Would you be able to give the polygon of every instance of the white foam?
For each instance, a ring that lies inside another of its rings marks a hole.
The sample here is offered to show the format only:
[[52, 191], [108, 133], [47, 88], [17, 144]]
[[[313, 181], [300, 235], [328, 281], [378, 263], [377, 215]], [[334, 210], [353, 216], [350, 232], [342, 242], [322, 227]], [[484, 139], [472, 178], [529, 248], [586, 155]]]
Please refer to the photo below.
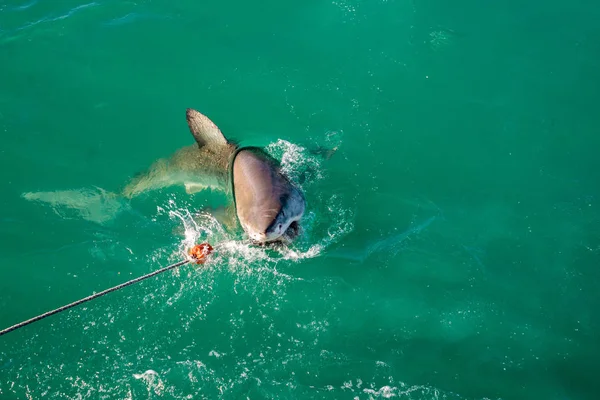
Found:
[[159, 375], [156, 371], [152, 370], [148, 370], [141, 374], [133, 374], [134, 379], [142, 380], [146, 385], [149, 394], [153, 391], [157, 395], [161, 396], [164, 392], [165, 386]]
[[[193, 217], [186, 205], [179, 206], [175, 199], [170, 200], [165, 209], [159, 209], [159, 213], [168, 212], [171, 217], [180, 220], [185, 230], [185, 235], [181, 242], [178, 250], [179, 254], [200, 241], [209, 242], [217, 250], [214, 259], [225, 262], [231, 267], [253, 263], [257, 261], [276, 264], [280, 260], [298, 261], [318, 257], [327, 248], [338, 241], [353, 230], [352, 213], [343, 207], [341, 198], [336, 194], [324, 199], [319, 193], [312, 201], [313, 209], [307, 212], [301, 222], [301, 232], [291, 245], [266, 248], [253, 245], [249, 242], [232, 236], [225, 231], [214, 217], [209, 214], [201, 214]], [[281, 139], [266, 146], [266, 151], [274, 157], [281, 160], [282, 171], [295, 180], [308, 171], [312, 172], [304, 183], [305, 187], [325, 177], [321, 164], [321, 158], [310, 154], [305, 148]]]

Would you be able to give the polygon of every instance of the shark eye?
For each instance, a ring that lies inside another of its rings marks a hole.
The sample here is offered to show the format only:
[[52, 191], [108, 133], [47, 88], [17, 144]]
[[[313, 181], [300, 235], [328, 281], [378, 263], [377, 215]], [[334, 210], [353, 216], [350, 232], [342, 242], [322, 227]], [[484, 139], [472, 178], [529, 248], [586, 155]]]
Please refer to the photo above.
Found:
[[279, 224], [278, 227], [280, 231], [282, 227], [282, 224]]

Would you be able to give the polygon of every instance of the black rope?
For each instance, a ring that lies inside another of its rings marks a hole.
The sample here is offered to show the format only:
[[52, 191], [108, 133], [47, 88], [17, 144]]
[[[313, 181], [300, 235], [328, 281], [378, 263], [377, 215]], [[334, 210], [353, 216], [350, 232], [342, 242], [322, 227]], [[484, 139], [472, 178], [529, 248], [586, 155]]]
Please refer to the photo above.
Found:
[[192, 260], [183, 260], [143, 276], [134, 279], [103, 291], [92, 295], [69, 304], [22, 322], [0, 331], [0, 336], [1, 336], [12, 331], [30, 324], [52, 315], [63, 311], [88, 301], [102, 296], [130, 285], [136, 283], [185, 264], [190, 262]]

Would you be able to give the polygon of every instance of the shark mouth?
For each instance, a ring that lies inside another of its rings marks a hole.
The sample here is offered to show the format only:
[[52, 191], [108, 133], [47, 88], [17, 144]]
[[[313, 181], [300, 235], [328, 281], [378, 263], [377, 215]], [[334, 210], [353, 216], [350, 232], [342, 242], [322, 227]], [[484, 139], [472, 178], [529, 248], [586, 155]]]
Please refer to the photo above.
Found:
[[297, 220], [293, 220], [290, 224], [285, 232], [282, 236], [286, 238], [286, 239], [290, 241], [293, 240], [298, 237], [298, 236], [300, 232], [300, 226]]
[[275, 247], [289, 244], [293, 241], [299, 236], [301, 229], [298, 221], [294, 219], [290, 224], [284, 233], [280, 236], [272, 240], [266, 241], [260, 241], [250, 238], [250, 242], [255, 245], [262, 247]]

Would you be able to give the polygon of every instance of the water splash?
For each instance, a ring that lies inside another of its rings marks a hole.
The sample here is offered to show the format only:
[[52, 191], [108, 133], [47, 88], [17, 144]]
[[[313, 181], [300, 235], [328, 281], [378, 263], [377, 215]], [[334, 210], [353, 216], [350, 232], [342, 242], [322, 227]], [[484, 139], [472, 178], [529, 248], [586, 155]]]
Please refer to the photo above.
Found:
[[309, 183], [313, 183], [324, 178], [324, 175], [319, 158], [313, 155], [304, 147], [279, 139], [277, 142], [269, 144], [265, 149], [270, 155], [277, 159], [281, 160], [281, 167], [283, 172], [293, 181], [299, 184], [302, 189]]
[[[185, 201], [173, 197], [163, 206], [157, 208], [157, 216], [168, 215], [170, 219], [178, 222], [183, 229], [182, 235], [177, 246], [177, 250], [171, 253], [170, 259], [180, 258], [190, 247], [201, 242], [209, 242], [216, 249], [212, 259], [217, 263], [226, 263], [232, 268], [260, 262], [264, 265], [274, 265], [283, 260], [298, 262], [302, 260], [317, 257], [327, 248], [352, 231], [354, 227], [352, 222], [353, 214], [343, 206], [343, 200], [338, 194], [325, 197], [317, 192], [312, 202], [313, 206], [305, 215], [301, 223], [300, 235], [289, 245], [281, 245], [261, 247], [251, 244], [244, 236], [228, 232], [213, 215], [207, 212], [192, 214], [193, 207]], [[308, 177], [301, 186], [304, 191], [318, 180], [326, 179], [326, 175], [321, 165], [321, 158], [312, 154], [306, 148], [281, 139], [266, 146], [266, 151], [272, 156], [281, 160], [282, 171], [295, 181], [302, 176]], [[165, 255], [166, 249], [158, 249], [152, 257], [155, 262]], [[334, 134], [328, 134], [327, 141], [335, 141], [338, 146], [340, 138]]]
[[160, 396], [164, 393], [165, 386], [159, 375], [156, 371], [152, 370], [148, 370], [141, 374], [133, 374], [134, 379], [142, 380], [145, 384], [147, 388], [149, 396], [153, 391], [156, 395]]

